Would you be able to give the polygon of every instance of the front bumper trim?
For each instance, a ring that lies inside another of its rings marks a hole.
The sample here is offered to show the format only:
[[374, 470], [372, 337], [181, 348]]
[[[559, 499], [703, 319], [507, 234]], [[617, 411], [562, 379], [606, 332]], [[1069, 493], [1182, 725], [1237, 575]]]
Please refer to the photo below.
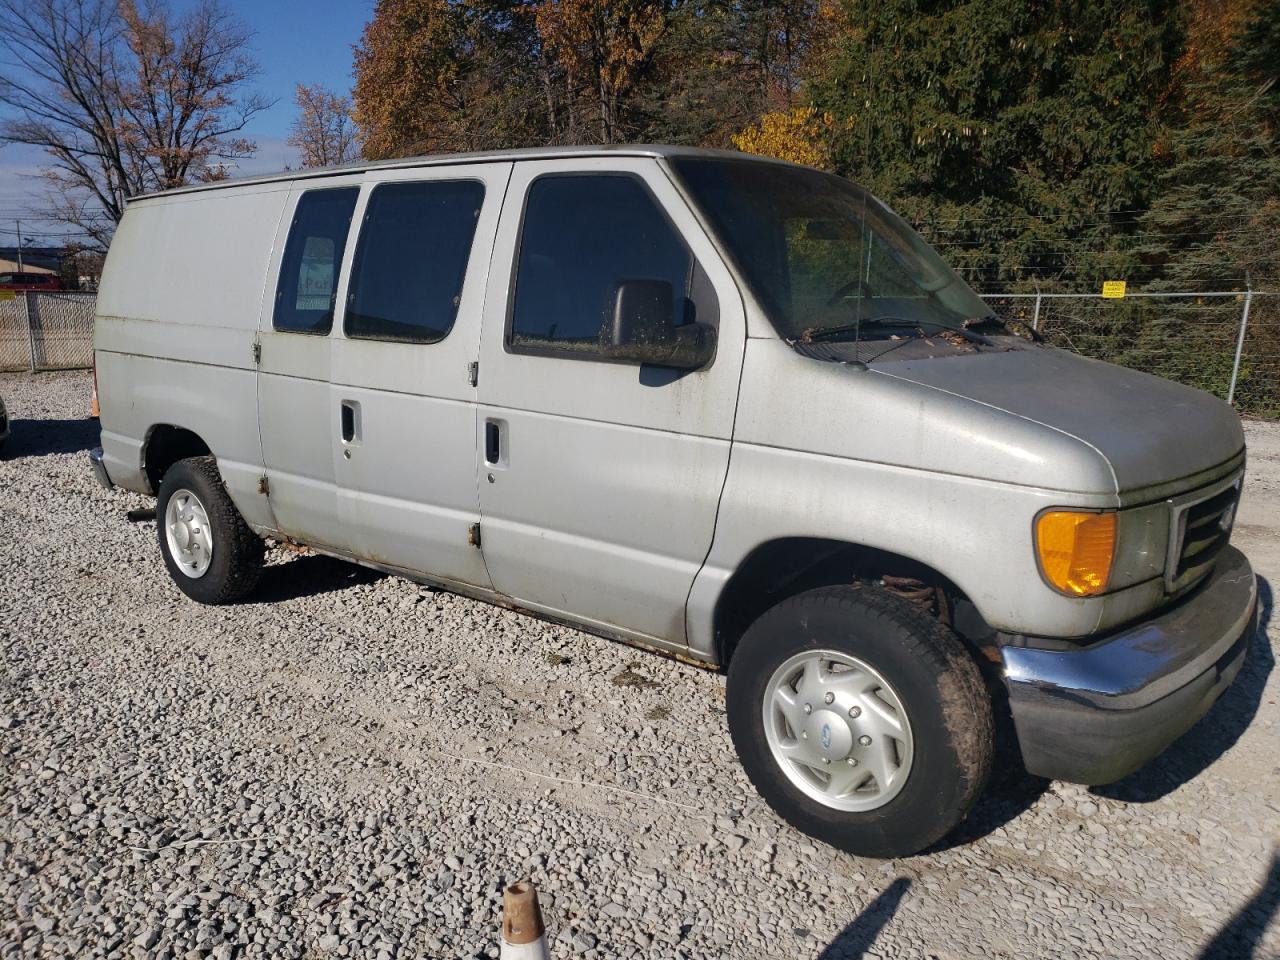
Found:
[[1257, 628], [1257, 583], [1248, 561], [1241, 552], [1229, 546], [1218, 557], [1215, 571], [1192, 593], [1155, 618], [1085, 646], [1064, 651], [1006, 646], [1001, 649], [1009, 703], [1027, 771], [1041, 776], [1089, 784], [1108, 783], [1127, 775], [1161, 752], [1205, 714], [1239, 672]]

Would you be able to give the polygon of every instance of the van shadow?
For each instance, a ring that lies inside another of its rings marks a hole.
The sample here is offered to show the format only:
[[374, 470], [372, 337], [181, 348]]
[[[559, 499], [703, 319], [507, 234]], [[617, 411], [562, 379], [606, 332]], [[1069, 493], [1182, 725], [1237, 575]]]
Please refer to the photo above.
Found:
[[[99, 444], [100, 427], [97, 420], [85, 418], [81, 419], [11, 419], [11, 435], [0, 450], [0, 459], [12, 459], [76, 453], [88, 450]], [[86, 463], [86, 473], [90, 466]]]
[[911, 880], [900, 876], [875, 898], [872, 902], [825, 947], [815, 960], [856, 960], [863, 957], [883, 928], [894, 916], [902, 899], [910, 887]]
[[322, 555], [308, 554], [295, 557], [283, 563], [274, 563], [264, 567], [258, 587], [246, 601], [252, 603], [274, 603], [340, 591], [375, 582], [384, 578], [386, 574], [355, 564]]
[[1207, 944], [1199, 955], [1198, 960], [1250, 960], [1259, 956], [1257, 952], [1267, 927], [1280, 909], [1280, 848], [1273, 852], [1269, 871], [1256, 894], [1244, 904]]
[[983, 793], [965, 820], [946, 836], [921, 853], [922, 857], [932, 855], [977, 841], [1016, 819], [1034, 806], [1048, 788], [1050, 781], [1030, 774], [1025, 770], [1011, 722], [1009, 718], [1006, 724], [997, 724], [996, 752], [993, 761], [990, 779]]
[[1259, 628], [1238, 677], [1205, 716], [1199, 722], [1158, 757], [1139, 770], [1116, 783], [1091, 788], [1095, 795], [1131, 803], [1155, 802], [1197, 777], [1236, 743], [1253, 721], [1261, 703], [1267, 680], [1276, 662], [1266, 633], [1272, 614], [1274, 597], [1270, 582], [1258, 575]]

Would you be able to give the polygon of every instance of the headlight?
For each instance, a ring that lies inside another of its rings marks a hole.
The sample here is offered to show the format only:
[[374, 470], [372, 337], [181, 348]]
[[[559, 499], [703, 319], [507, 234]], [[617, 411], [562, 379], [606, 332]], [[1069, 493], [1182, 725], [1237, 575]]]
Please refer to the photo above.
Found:
[[1042, 512], [1035, 521], [1035, 544], [1039, 566], [1044, 579], [1058, 591], [1072, 597], [1091, 597], [1163, 576], [1169, 535], [1168, 506], [1164, 501], [1140, 507], [1111, 512], [1053, 509]]
[[1116, 542], [1116, 514], [1059, 510], [1050, 510], [1040, 514], [1036, 522], [1036, 547], [1041, 571], [1047, 581], [1059, 591], [1070, 596], [1092, 596], [1105, 592], [1109, 583]]

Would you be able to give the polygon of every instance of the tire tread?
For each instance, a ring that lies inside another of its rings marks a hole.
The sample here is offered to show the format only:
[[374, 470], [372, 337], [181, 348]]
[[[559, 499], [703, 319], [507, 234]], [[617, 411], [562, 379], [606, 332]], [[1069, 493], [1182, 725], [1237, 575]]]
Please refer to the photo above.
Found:
[[[920, 664], [936, 685], [940, 724], [948, 743], [948, 778], [954, 778], [934, 823], [915, 822], [892, 828], [884, 819], [896, 800], [887, 807], [847, 816], [848, 834], [831, 837], [831, 821], [842, 815], [833, 810], [820, 813], [827, 823], [812, 828], [827, 833], [822, 839], [857, 855], [898, 856], [928, 848], [949, 833], [969, 812], [987, 783], [993, 760], [995, 732], [992, 702], [976, 663], [956, 635], [928, 612], [874, 585], [861, 583], [820, 587], [793, 595], [766, 611], [746, 632], [729, 666], [730, 723], [736, 746], [742, 754], [747, 723], [755, 723], [752, 713], [759, 710], [746, 694], [759, 674], [778, 658], [779, 638], [807, 632], [810, 617], [829, 622], [856, 621], [865, 632], [890, 637], [907, 662]], [[808, 800], [786, 800], [774, 809], [796, 827], [808, 831]], [[860, 817], [870, 833], [856, 837]], [[774, 774], [765, 774], [773, 791]], [[774, 805], [767, 792], [764, 799]]]
[[[201, 602], [213, 605], [226, 605], [244, 599], [258, 586], [266, 544], [246, 523], [227, 493], [215, 457], [206, 455], [182, 460], [169, 469], [161, 488], [174, 469], [185, 467], [208, 486], [211, 496], [201, 498], [209, 515], [215, 531], [215, 548], [225, 551], [228, 558], [227, 575], [214, 591], [199, 591], [199, 597], [185, 591]], [[163, 513], [158, 508], [157, 529], [163, 552], [165, 542]], [[174, 578], [181, 588], [185, 583]]]

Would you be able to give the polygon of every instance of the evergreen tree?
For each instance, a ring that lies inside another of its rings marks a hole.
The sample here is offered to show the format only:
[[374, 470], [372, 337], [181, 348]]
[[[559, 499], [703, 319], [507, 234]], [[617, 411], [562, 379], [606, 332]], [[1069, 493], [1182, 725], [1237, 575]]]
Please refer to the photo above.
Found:
[[1263, 0], [1252, 5], [1227, 46], [1199, 63], [1183, 91], [1165, 153], [1168, 162], [1155, 179], [1154, 199], [1142, 225], [1147, 240], [1141, 252], [1161, 273], [1167, 286], [1185, 289], [1191, 284], [1242, 285], [1248, 280], [1280, 279], [1280, 0]]
[[1046, 3], [1033, 0], [850, 0], [845, 9], [846, 30], [810, 88], [814, 107], [834, 117], [832, 155], [836, 170], [867, 185], [928, 231], [950, 259], [978, 282], [1105, 276], [1123, 268], [1130, 255], [1098, 243], [1133, 225], [1133, 213], [1149, 202], [1160, 101], [1181, 46], [1182, 29], [1176, 0], [1058, 0]]
[[625, 136], [636, 141], [677, 143], [730, 148], [733, 136], [774, 110], [787, 115], [793, 109], [803, 109], [801, 90], [808, 67], [835, 26], [833, 0], [711, 0], [705, 2], [669, 2], [665, 25], [646, 70], [639, 74], [627, 107], [630, 123]]
[[[1228, 44], [1211, 50], [1196, 66], [1182, 91], [1166, 154], [1167, 163], [1155, 183], [1155, 199], [1143, 221], [1143, 254], [1169, 290], [1276, 289], [1280, 282], [1280, 0], [1260, 0], [1249, 5]], [[1225, 394], [1243, 304], [1237, 301], [1181, 301], [1166, 311], [1166, 320], [1177, 320], [1176, 350], [1170, 351], [1186, 369], [1180, 380], [1203, 376], [1209, 357], [1224, 358], [1214, 388]], [[1280, 296], [1253, 297], [1235, 398], [1241, 408], [1265, 416], [1280, 416]]]

